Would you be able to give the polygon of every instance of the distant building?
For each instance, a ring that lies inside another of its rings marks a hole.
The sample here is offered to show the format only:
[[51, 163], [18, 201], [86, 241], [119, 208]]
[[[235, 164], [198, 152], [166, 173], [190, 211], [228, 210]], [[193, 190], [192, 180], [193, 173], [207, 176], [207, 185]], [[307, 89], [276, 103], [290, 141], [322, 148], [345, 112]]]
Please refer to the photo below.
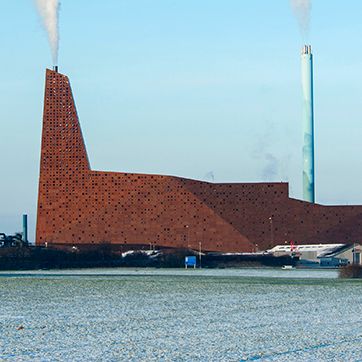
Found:
[[320, 265], [324, 267], [331, 266], [338, 266], [350, 264], [356, 264], [361, 265], [360, 245], [354, 244], [344, 245], [337, 248], [333, 250], [327, 250], [319, 255]]
[[[361, 264], [360, 248], [360, 244], [311, 244], [307, 245], [299, 245], [295, 247], [295, 254], [299, 257], [301, 265], [309, 266], [334, 267], [351, 264]], [[277, 245], [268, 251], [275, 256], [291, 255], [292, 249], [290, 245]]]

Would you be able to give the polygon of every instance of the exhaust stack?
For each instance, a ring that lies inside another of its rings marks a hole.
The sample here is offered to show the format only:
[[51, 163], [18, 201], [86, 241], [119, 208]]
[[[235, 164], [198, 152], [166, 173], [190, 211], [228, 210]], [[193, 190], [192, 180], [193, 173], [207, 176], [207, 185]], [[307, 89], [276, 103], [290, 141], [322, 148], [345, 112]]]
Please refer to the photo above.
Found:
[[27, 214], [24, 214], [23, 217], [23, 229], [22, 238], [23, 242], [27, 244], [28, 242], [28, 218]]
[[303, 199], [308, 202], [315, 203], [315, 177], [314, 154], [314, 111], [313, 78], [313, 59], [312, 50], [310, 45], [305, 45], [302, 50], [301, 58], [302, 68], [302, 81], [303, 103]]
[[53, 67], [53, 72], [54, 70], [57, 74], [58, 72], [58, 66], [56, 65], [54, 66]]

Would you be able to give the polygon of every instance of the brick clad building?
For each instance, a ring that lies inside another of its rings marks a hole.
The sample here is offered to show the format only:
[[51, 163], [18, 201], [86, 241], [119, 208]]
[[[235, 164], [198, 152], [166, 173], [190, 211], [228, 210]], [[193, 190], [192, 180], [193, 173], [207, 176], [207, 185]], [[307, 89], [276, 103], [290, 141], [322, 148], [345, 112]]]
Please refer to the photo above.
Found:
[[68, 77], [47, 69], [46, 76], [39, 185], [36, 245], [55, 244], [59, 246], [88, 245], [107, 243], [123, 245], [150, 245], [170, 247], [187, 247], [198, 249], [201, 242], [202, 250], [236, 252], [263, 249], [292, 240], [300, 244], [353, 242], [362, 241], [362, 206], [322, 206], [291, 199], [288, 195], [288, 183], [244, 183], [216, 184], [169, 176], [94, 171], [90, 167]]

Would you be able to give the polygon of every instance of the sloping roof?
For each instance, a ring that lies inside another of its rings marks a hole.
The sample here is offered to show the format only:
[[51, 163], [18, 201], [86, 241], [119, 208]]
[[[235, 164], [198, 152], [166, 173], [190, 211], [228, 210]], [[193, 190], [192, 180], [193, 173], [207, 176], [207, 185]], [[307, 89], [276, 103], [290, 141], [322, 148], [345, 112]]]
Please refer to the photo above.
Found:
[[354, 247], [354, 245], [352, 244], [345, 244], [341, 246], [331, 250], [327, 250], [323, 252], [318, 255], [318, 258], [328, 258], [335, 257], [344, 252]]
[[[294, 245], [295, 251], [304, 252], [316, 252], [319, 254], [330, 252], [331, 252], [340, 248], [346, 246], [346, 244], [308, 244], [304, 245]], [[278, 245], [269, 250], [269, 251], [273, 253], [280, 252], [290, 253], [291, 251], [291, 246], [289, 245]]]

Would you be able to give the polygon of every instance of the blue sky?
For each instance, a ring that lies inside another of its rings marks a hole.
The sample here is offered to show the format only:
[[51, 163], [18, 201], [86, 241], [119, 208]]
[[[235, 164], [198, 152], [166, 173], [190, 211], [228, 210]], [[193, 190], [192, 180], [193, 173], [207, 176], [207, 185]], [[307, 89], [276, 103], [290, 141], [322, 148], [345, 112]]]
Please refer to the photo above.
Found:
[[[302, 141], [300, 75], [300, 49], [303, 43], [287, 0], [106, 0], [102, 1], [62, 0], [60, 20], [59, 70], [70, 77], [92, 168], [100, 170], [170, 174], [203, 180], [211, 170], [217, 182], [289, 181], [291, 197], [301, 198]], [[324, 204], [362, 204], [362, 172], [360, 157], [362, 153], [362, 46], [362, 2], [358, 0], [315, 0], [313, 4], [311, 29], [308, 41], [312, 44], [315, 58], [316, 176], [316, 200]], [[51, 56], [45, 33], [31, 0], [2, 1], [0, 15], [0, 36], [1, 42], [0, 77], [0, 231], [13, 232], [21, 229], [21, 213], [29, 213], [32, 239], [35, 225], [45, 67], [51, 67]]]

